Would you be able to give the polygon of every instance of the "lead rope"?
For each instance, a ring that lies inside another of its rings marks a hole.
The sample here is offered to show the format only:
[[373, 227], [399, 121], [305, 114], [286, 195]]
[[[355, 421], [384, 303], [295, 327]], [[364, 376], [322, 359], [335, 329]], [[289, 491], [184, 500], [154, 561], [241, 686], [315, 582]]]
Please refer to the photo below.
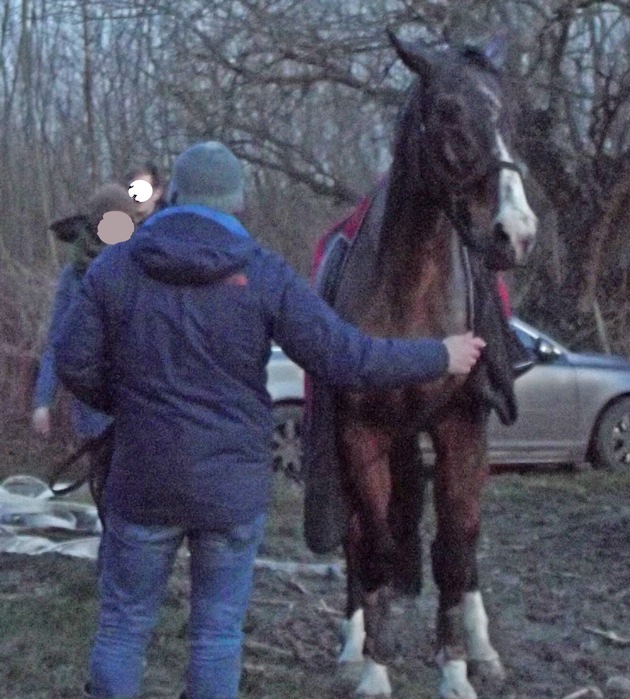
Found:
[[466, 313], [467, 327], [474, 332], [475, 313], [474, 308], [474, 285], [469, 253], [468, 248], [461, 240], [462, 239], [458, 236], [460, 240], [460, 248], [466, 284], [467, 296], [466, 300], [467, 306]]

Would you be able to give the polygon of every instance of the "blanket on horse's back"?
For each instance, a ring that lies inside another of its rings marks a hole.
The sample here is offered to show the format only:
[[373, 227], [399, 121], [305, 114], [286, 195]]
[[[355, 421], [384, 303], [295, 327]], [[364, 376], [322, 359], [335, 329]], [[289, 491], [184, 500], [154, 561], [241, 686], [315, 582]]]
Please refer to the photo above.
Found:
[[[336, 443], [335, 388], [307, 377], [305, 416], [303, 434], [303, 464], [305, 476], [305, 538], [310, 549], [317, 553], [329, 552], [341, 544], [348, 516]], [[316, 291], [347, 320], [354, 322], [357, 304], [366, 295], [377, 278], [378, 226], [370, 226], [368, 218], [381, 214], [385, 203], [386, 187], [380, 186], [362, 201], [349, 216], [329, 229], [320, 240], [315, 252], [312, 279]], [[473, 331], [482, 337], [491, 339], [480, 362], [471, 376], [472, 388], [490, 409], [494, 409], [504, 424], [512, 424], [518, 417], [514, 393], [515, 365], [527, 365], [528, 357], [508, 323], [509, 301], [503, 279], [487, 268], [482, 258], [468, 250], [473, 290]]]
[[[305, 494], [304, 531], [308, 547], [315, 553], [326, 553], [341, 545], [348, 513], [341, 480], [340, 464], [336, 448], [335, 393], [331, 386], [312, 379], [308, 374], [305, 379], [305, 399], [304, 421], [302, 433]], [[372, 204], [373, 195], [364, 198], [350, 215], [330, 228], [321, 238], [315, 251], [312, 278], [314, 288], [327, 303], [334, 307], [342, 270], [348, 256], [348, 252], [365, 217]], [[361, 275], [364, 280], [370, 275]]]

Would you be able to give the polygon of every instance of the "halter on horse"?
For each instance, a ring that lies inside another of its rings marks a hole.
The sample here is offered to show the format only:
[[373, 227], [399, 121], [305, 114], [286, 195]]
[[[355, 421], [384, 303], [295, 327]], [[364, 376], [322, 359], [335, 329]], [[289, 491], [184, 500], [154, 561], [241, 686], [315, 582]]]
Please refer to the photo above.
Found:
[[[348, 566], [348, 595], [342, 663], [362, 662], [363, 672], [357, 692], [361, 697], [383, 697], [392, 693], [385, 664], [393, 652], [387, 634], [389, 602], [396, 593], [418, 595], [421, 588], [421, 545], [419, 529], [425, 484], [419, 465], [418, 435], [421, 430], [430, 434], [436, 455], [433, 489], [437, 531], [432, 547], [433, 572], [439, 592], [437, 656], [441, 671], [440, 698], [473, 699], [477, 696], [466, 675], [470, 663], [489, 676], [502, 676], [501, 660], [489, 641], [487, 620], [478, 584], [476, 556], [481, 488], [487, 472], [485, 424], [491, 408], [508, 424], [515, 419], [511, 336], [496, 288], [496, 271], [523, 263], [534, 242], [537, 221], [527, 202], [519, 170], [510, 154], [511, 116], [499, 73], [486, 55], [473, 49], [435, 51], [390, 37], [401, 60], [418, 76], [410, 89], [398, 123], [392, 167], [386, 180], [380, 185], [345, 256], [335, 255], [333, 238], [319, 276], [319, 284], [338, 313], [374, 336], [445, 336], [472, 330], [488, 342], [481, 363], [468, 378], [450, 376], [430, 383], [397, 390], [351, 393], [313, 384], [305, 440], [306, 482], [306, 536], [314, 551], [330, 550], [343, 540]], [[330, 284], [333, 258], [339, 262]]]

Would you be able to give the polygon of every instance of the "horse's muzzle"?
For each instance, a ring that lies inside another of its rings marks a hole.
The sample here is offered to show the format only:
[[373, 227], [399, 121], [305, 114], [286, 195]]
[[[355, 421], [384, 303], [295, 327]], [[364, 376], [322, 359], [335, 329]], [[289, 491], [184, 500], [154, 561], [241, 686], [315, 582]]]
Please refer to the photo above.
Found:
[[501, 223], [497, 223], [494, 228], [493, 233], [493, 242], [491, 251], [488, 262], [490, 268], [498, 270], [506, 270], [524, 264], [529, 254], [533, 248], [535, 240], [535, 235], [529, 234], [518, 234], [510, 235], [505, 229]]

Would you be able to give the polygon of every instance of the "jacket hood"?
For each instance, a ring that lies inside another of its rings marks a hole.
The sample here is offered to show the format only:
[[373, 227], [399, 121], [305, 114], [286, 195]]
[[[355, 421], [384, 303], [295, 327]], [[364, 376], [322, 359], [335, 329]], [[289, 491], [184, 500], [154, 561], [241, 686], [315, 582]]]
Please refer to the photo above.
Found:
[[174, 284], [204, 284], [224, 278], [242, 269], [249, 263], [257, 247], [240, 223], [232, 216], [205, 207], [193, 205], [169, 207], [151, 216], [133, 236], [130, 242], [132, 256], [148, 275], [163, 282]]

